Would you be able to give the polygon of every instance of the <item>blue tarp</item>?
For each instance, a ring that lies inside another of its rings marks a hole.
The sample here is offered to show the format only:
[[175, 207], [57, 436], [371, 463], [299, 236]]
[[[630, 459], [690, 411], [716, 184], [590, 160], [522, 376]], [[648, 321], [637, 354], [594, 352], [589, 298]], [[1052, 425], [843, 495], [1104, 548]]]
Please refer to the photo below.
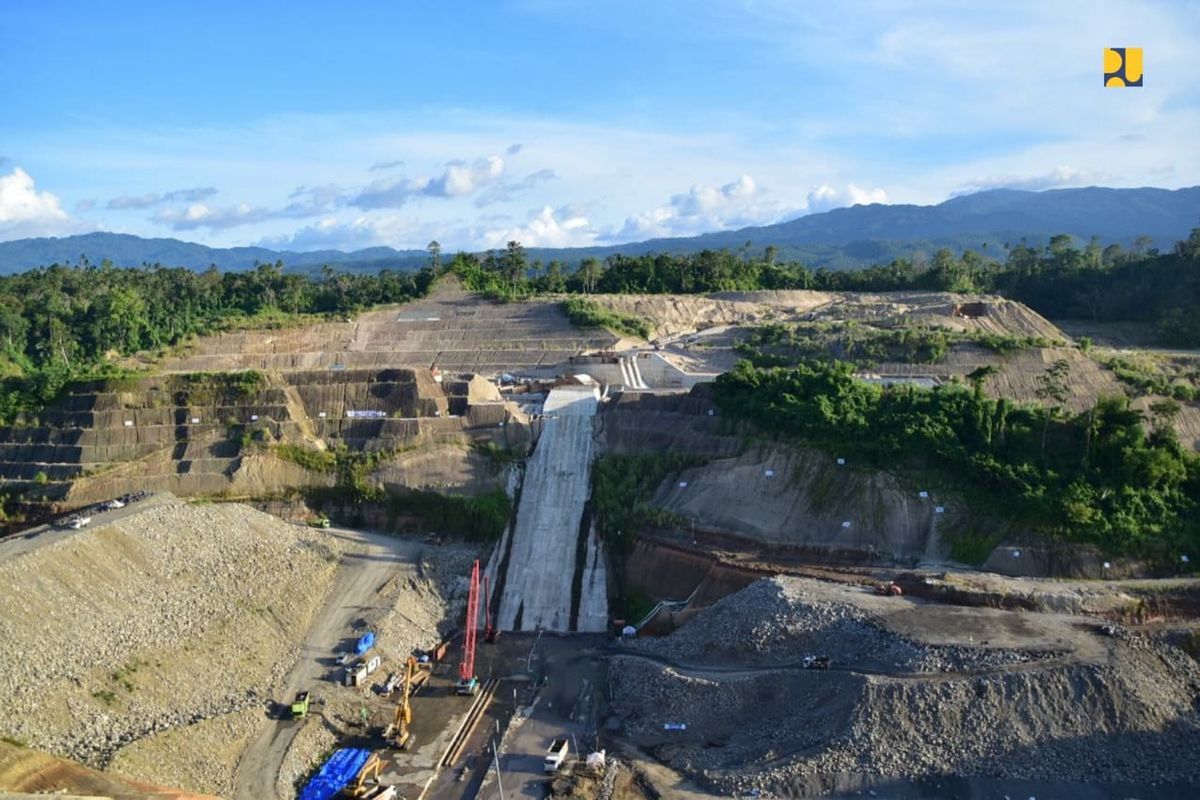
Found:
[[372, 648], [375, 642], [375, 636], [374, 632], [367, 632], [357, 641], [355, 650], [357, 655], [362, 655]]
[[369, 757], [371, 750], [356, 748], [344, 748], [335, 751], [317, 773], [298, 795], [298, 800], [330, 800], [346, 785], [353, 780]]

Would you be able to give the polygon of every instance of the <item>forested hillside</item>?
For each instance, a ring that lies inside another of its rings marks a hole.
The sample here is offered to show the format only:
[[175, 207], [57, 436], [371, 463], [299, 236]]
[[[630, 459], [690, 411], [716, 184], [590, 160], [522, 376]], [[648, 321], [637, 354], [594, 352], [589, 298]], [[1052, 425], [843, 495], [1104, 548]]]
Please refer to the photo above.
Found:
[[587, 259], [573, 272], [560, 262], [531, 262], [521, 244], [512, 241], [506, 250], [480, 257], [463, 253], [456, 255], [451, 266], [470, 288], [508, 299], [547, 293], [695, 293], [789, 289], [853, 291], [939, 290], [966, 293], [999, 293], [1025, 303], [1047, 317], [1153, 323], [1162, 342], [1183, 347], [1200, 346], [1200, 227], [1165, 254], [1143, 242], [1129, 250], [1117, 245], [1102, 247], [1097, 239], [1080, 249], [1065, 234], [1052, 237], [1044, 248], [1021, 243], [1007, 251], [1002, 260], [968, 250], [960, 257], [941, 249], [926, 263], [904, 258], [862, 270], [846, 271], [814, 270], [797, 262], [779, 261], [777, 250], [770, 246], [761, 254], [725, 251], [705, 251], [692, 255], [613, 256], [605, 260]]
[[0, 278], [0, 424], [9, 421], [21, 411], [36, 410], [55, 398], [67, 382], [113, 373], [115, 356], [151, 351], [179, 343], [190, 336], [233, 326], [275, 326], [299, 322], [307, 315], [345, 314], [380, 304], [400, 302], [425, 292], [433, 276], [429, 271], [402, 273], [386, 271], [373, 275], [326, 274], [320, 281], [301, 274], [285, 273], [282, 264], [263, 265], [251, 271], [222, 273], [214, 269], [199, 273], [183, 268], [118, 269], [108, 265], [95, 266], [85, 263], [77, 267], [58, 266]]

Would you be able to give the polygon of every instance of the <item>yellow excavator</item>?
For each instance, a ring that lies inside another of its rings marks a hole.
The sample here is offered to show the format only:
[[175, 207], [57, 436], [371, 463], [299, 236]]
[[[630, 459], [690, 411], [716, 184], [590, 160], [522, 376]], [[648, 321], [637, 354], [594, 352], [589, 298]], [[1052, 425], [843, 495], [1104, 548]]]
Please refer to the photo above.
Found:
[[417, 673], [417, 663], [415, 657], [409, 656], [406, 662], [406, 673], [402, 691], [402, 695], [397, 705], [393, 722], [385, 729], [384, 736], [391, 746], [400, 749], [406, 749], [413, 743], [410, 728], [412, 720], [412, 713], [410, 699], [414, 686], [415, 677]]
[[390, 787], [381, 787], [378, 782], [382, 767], [381, 759], [378, 752], [373, 752], [363, 765], [353, 782], [344, 787], [341, 794], [343, 797], [361, 799], [391, 797], [395, 797], [395, 790]]

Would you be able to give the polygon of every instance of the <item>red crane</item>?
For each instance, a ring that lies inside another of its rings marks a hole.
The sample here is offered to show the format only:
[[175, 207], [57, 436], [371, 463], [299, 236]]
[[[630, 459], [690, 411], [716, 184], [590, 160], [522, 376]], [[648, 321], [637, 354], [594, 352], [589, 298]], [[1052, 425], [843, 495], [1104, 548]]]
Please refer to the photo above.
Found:
[[456, 694], [471, 695], [478, 693], [479, 683], [475, 675], [475, 660], [480, 588], [480, 563], [477, 559], [473, 564], [467, 603], [466, 624], [464, 635], [464, 655], [459, 667], [460, 678], [456, 686]]

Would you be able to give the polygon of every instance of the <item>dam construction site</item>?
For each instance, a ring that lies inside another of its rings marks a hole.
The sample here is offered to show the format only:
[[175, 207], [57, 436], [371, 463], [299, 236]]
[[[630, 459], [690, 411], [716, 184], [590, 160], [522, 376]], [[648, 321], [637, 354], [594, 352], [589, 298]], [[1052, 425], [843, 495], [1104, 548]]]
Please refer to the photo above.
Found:
[[856, 385], [971, 388], [979, 396], [1079, 413], [1118, 395], [1193, 452], [1200, 447], [1200, 404], [1132, 388], [1116, 364], [1144, 358], [1171, 381], [1197, 383], [1200, 356], [1138, 349], [1089, 330], [1085, 342], [1020, 303], [988, 295], [774, 291], [689, 295], [587, 295], [588, 304], [611, 319], [638, 319], [649, 336], [574, 324], [559, 298], [498, 302], [443, 276], [425, 297], [345, 318], [205, 335], [167, 352], [126, 358], [123, 376], [71, 385], [51, 407], [0, 428], [4, 534], [0, 545], [0, 796], [151, 798], [432, 798], [625, 800], [722, 797], [1043, 798], [1197, 798], [1200, 787], [1200, 579], [1191, 576], [1200, 553], [1170, 553], [1171, 564], [1054, 536], [934, 474], [868, 461], [854, 442], [802, 442], [732, 413], [716, 382], [750, 356], [782, 365], [819, 353], [843, 361]]

